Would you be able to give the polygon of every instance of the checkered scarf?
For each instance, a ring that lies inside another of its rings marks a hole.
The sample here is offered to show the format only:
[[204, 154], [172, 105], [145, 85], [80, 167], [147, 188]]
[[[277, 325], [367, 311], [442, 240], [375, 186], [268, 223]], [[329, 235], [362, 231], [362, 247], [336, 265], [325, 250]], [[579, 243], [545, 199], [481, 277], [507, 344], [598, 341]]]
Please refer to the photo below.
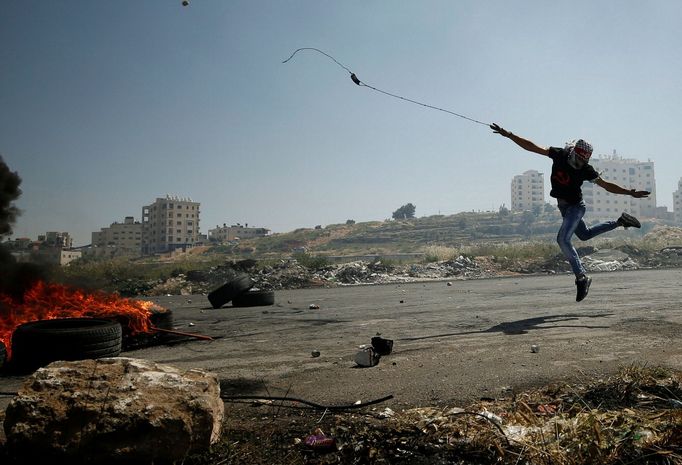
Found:
[[573, 154], [584, 162], [589, 161], [593, 151], [592, 145], [582, 139], [578, 139], [567, 143], [565, 147], [570, 153], [572, 156]]

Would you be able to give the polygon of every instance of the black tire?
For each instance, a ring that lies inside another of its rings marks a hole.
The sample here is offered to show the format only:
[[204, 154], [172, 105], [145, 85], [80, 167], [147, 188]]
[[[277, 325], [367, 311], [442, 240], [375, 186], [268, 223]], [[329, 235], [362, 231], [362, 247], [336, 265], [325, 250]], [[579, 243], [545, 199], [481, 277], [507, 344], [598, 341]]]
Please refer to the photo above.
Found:
[[0, 369], [3, 367], [6, 359], [6, 348], [3, 342], [0, 342]]
[[[167, 336], [164, 332], [153, 331], [145, 333], [139, 333], [132, 335], [124, 333], [122, 345], [122, 350], [127, 351], [134, 350], [163, 343]], [[174, 330], [174, 320], [172, 311], [169, 309], [162, 311], [153, 309], [149, 319], [152, 327], [165, 330]]]
[[19, 370], [32, 370], [58, 360], [78, 360], [120, 356], [122, 341], [122, 328], [120, 323], [110, 320], [87, 318], [68, 318], [66, 319], [43, 320], [28, 323], [18, 326], [12, 335], [12, 366]]
[[254, 283], [248, 276], [242, 276], [226, 283], [226, 284], [208, 294], [208, 299], [212, 306], [217, 309], [221, 307], [232, 300], [237, 296], [247, 291], [253, 287]]
[[248, 291], [233, 298], [232, 305], [235, 307], [269, 306], [275, 303], [274, 291]]
[[171, 310], [160, 312], [162, 311], [153, 311], [150, 317], [150, 321], [152, 326], [160, 329], [172, 330], [174, 326], [174, 322], [173, 315]]

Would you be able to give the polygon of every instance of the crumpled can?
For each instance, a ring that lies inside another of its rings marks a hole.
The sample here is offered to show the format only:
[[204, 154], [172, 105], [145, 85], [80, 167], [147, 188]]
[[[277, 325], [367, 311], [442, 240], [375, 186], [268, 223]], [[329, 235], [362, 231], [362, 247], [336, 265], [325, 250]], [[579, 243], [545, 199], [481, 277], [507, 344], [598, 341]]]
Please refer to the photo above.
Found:
[[318, 452], [329, 452], [336, 451], [337, 447], [335, 438], [325, 435], [323, 431], [319, 428], [315, 430], [314, 434], [307, 436], [304, 442], [305, 446], [309, 448]]

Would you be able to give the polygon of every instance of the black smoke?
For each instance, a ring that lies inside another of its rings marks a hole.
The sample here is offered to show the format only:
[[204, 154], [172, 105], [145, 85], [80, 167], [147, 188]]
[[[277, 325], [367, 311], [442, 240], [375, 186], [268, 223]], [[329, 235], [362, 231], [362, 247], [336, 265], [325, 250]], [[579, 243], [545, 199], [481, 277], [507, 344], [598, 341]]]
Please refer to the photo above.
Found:
[[[4, 245], [0, 242], [0, 293], [6, 294], [20, 300], [23, 296], [25, 291], [31, 287], [36, 281], [45, 278], [45, 273], [39, 266], [28, 263], [18, 263]], [[21, 179], [16, 172], [12, 172], [0, 155], [0, 240], [12, 233], [12, 227], [21, 211], [13, 204], [20, 196], [22, 192], [20, 188]]]
[[20, 212], [13, 204], [19, 197], [22, 192], [19, 187], [21, 183], [21, 179], [16, 172], [12, 172], [0, 155], [0, 237], [7, 235], [12, 233], [12, 226]]

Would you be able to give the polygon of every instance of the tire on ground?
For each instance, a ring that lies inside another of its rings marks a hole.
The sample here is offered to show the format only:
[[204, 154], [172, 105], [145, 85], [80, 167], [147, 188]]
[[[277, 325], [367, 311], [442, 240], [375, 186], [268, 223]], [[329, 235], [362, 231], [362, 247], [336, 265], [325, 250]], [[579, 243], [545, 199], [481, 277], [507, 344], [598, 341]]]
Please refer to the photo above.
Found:
[[67, 318], [65, 319], [44, 320], [27, 323], [17, 327], [12, 336], [12, 366], [18, 370], [32, 370], [58, 360], [78, 360], [120, 356], [122, 341], [122, 329], [120, 323], [111, 320], [87, 318]]
[[228, 282], [219, 288], [208, 294], [208, 299], [212, 306], [217, 309], [221, 307], [239, 295], [247, 291], [253, 287], [254, 283], [249, 277], [244, 275]]
[[[167, 338], [165, 333], [151, 330], [151, 332], [128, 334], [124, 332], [122, 344], [122, 351], [133, 350], [162, 343]], [[152, 307], [149, 321], [152, 327], [164, 330], [174, 330], [174, 321], [173, 312], [169, 309], [160, 310]]]
[[0, 342], [0, 369], [3, 367], [6, 359], [6, 348], [3, 342]]
[[260, 291], [248, 291], [233, 298], [232, 304], [235, 307], [268, 306], [273, 305], [275, 301], [274, 292], [270, 291], [258, 290]]

